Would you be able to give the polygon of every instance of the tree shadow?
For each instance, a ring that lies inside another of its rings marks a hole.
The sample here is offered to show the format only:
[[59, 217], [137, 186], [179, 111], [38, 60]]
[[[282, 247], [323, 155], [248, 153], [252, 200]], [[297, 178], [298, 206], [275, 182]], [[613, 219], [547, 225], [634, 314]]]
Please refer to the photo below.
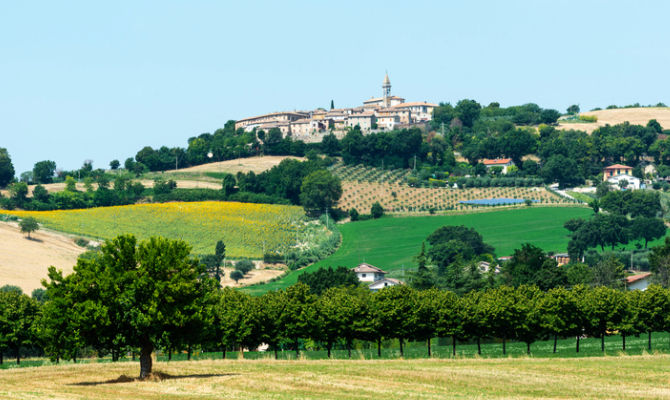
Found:
[[28, 240], [41, 243], [43, 242], [43, 240], [35, 237], [25, 237], [26, 240]]
[[138, 377], [130, 377], [126, 375], [122, 375], [115, 379], [103, 381], [95, 381], [81, 382], [69, 384], [71, 386], [96, 386], [101, 385], [122, 383], [139, 382], [145, 381], [150, 382], [156, 382], [168, 380], [198, 378], [208, 378], [232, 376], [240, 375], [232, 373], [220, 374], [196, 374], [172, 375], [158, 371], [151, 374], [149, 377], [142, 379]]

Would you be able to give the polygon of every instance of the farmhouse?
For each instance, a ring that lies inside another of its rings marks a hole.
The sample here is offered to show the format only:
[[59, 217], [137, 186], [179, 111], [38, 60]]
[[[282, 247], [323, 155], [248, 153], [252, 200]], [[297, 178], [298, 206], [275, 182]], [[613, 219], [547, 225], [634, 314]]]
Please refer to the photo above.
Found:
[[504, 158], [506, 159], [484, 159], [482, 162], [488, 170], [494, 167], [502, 167], [502, 172], [503, 174], [507, 174], [508, 170], [509, 167], [514, 165], [513, 161], [508, 158]]
[[648, 287], [650, 283], [651, 273], [647, 272], [637, 274], [626, 277], [626, 285], [628, 290], [640, 290], [644, 291]]
[[603, 181], [607, 181], [611, 178], [618, 176], [623, 175], [630, 177], [632, 177], [632, 172], [633, 168], [631, 167], [619, 164], [615, 164], [605, 168], [603, 171]]
[[375, 282], [383, 279], [386, 272], [372, 265], [365, 263], [360, 263], [357, 267], [350, 269], [355, 272], [360, 282]]
[[377, 291], [384, 288], [404, 284], [403, 282], [396, 279], [390, 278], [386, 278], [376, 281], [370, 285], [369, 284], [369, 289], [372, 291]]

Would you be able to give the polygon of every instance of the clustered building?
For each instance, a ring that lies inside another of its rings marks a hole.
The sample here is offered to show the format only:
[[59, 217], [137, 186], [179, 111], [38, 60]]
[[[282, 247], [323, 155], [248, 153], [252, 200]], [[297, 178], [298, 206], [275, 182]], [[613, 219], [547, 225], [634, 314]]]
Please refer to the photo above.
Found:
[[321, 109], [310, 111], [279, 112], [246, 118], [236, 121], [235, 128], [250, 131], [254, 129], [268, 131], [276, 127], [281, 131], [283, 136], [290, 135], [294, 138], [308, 142], [318, 142], [327, 134], [331, 132], [340, 137], [346, 133], [347, 129], [357, 126], [366, 134], [372, 131], [400, 129], [423, 124], [431, 120], [433, 111], [438, 105], [426, 102], [405, 102], [404, 98], [391, 95], [391, 84], [387, 73], [382, 84], [382, 97], [372, 98], [364, 101], [362, 106], [329, 110]]

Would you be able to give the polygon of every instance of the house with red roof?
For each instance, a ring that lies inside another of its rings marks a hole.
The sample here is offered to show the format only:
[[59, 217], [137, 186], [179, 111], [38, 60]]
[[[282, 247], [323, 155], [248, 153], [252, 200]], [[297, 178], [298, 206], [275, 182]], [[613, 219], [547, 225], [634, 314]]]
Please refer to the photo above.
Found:
[[603, 171], [603, 181], [607, 182], [615, 189], [619, 189], [619, 188], [635, 190], [640, 189], [641, 183], [640, 179], [632, 175], [633, 168], [631, 167], [619, 164], [615, 164], [605, 168]]
[[481, 161], [487, 169], [487, 170], [496, 167], [502, 167], [502, 173], [507, 174], [509, 167], [515, 165], [511, 158], [505, 158], [501, 159], [485, 159]]
[[651, 278], [651, 272], [643, 272], [638, 274], [637, 274], [626, 277], [626, 286], [628, 290], [640, 290], [644, 291], [649, 286]]

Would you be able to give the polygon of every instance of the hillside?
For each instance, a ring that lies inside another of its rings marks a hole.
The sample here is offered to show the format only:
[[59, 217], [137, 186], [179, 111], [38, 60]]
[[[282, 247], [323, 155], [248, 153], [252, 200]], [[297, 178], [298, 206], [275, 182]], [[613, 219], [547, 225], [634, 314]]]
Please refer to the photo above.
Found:
[[42, 230], [35, 232], [31, 234], [32, 240], [27, 239], [25, 235], [20, 232], [16, 224], [0, 222], [0, 287], [7, 284], [21, 287], [25, 293], [30, 294], [34, 289], [42, 287], [40, 283], [41, 278], [46, 280], [48, 267], [52, 265], [68, 273], [72, 271], [72, 267], [76, 264], [77, 257], [86, 249], [76, 245], [70, 237]]
[[71, 210], [37, 212], [25, 211], [2, 211], [2, 213], [21, 217], [32, 216], [47, 227], [59, 231], [102, 239], [109, 239], [121, 234], [132, 233], [142, 240], [156, 234], [173, 239], [182, 239], [192, 244], [194, 254], [212, 254], [217, 240], [223, 240], [226, 245], [226, 253], [228, 257], [236, 258], [243, 257], [262, 258], [264, 251], [287, 248], [295, 243], [297, 233], [301, 231], [304, 212], [302, 207], [230, 202], [196, 202], [186, 203], [173, 202], [158, 204], [141, 204], [126, 206]]
[[654, 107], [642, 107], [638, 108], [624, 108], [584, 112], [580, 115], [596, 116], [599, 120], [595, 123], [571, 123], [561, 122], [558, 128], [565, 129], [570, 129], [583, 130], [589, 133], [602, 126], [619, 124], [627, 121], [632, 124], [641, 125], [646, 125], [650, 119], [656, 119], [664, 129], [670, 129], [670, 108]]
[[390, 277], [405, 279], [405, 272], [416, 268], [414, 257], [419, 253], [422, 243], [431, 232], [444, 225], [463, 225], [474, 228], [483, 235], [484, 241], [494, 246], [497, 256], [507, 256], [512, 254], [513, 250], [527, 242], [537, 245], [546, 251], [565, 252], [568, 241], [568, 231], [563, 228], [564, 222], [571, 218], [586, 217], [592, 214], [591, 209], [580, 207], [530, 207], [457, 215], [410, 217], [391, 217], [345, 224], [339, 228], [343, 238], [341, 247], [331, 256], [302, 270], [291, 273], [277, 281], [249, 288], [251, 293], [260, 294], [270, 290], [286, 287], [296, 282], [299, 274], [330, 266], [335, 267], [342, 265], [351, 268], [362, 262], [370, 263], [388, 272]]

